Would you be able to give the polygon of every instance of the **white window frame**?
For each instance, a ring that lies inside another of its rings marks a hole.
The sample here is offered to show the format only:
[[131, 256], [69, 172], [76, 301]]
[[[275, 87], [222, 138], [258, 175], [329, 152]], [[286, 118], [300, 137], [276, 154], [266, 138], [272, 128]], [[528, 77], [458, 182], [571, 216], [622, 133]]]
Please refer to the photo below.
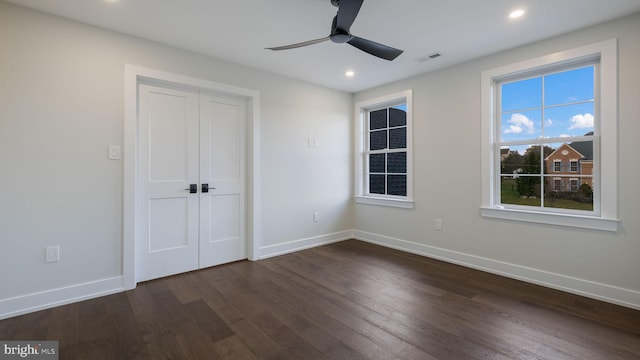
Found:
[[[608, 231], [618, 231], [617, 200], [618, 196], [617, 183], [617, 121], [617, 38], [600, 42], [484, 71], [481, 75], [481, 130], [482, 200], [481, 213], [483, 217], [576, 227]], [[599, 169], [594, 168], [593, 183], [600, 182], [599, 187], [600, 194], [594, 200], [594, 211], [586, 215], [569, 211], [549, 211], [545, 208], [524, 207], [508, 207], [500, 204], [499, 177], [498, 170], [500, 169], [499, 152], [496, 148], [496, 142], [499, 138], [499, 127], [496, 120], [497, 104], [496, 91], [500, 80], [546, 69], [585, 61], [599, 58], [599, 75], [593, 80], [599, 82], [599, 103], [596, 108], [600, 121], [594, 132], [593, 142], [598, 142], [599, 152]]]
[[[412, 89], [403, 91], [367, 100], [359, 102], [355, 104], [355, 172], [355, 202], [358, 203], [405, 208], [413, 208], [413, 116]], [[368, 193], [368, 176], [367, 162], [365, 158], [368, 141], [367, 115], [369, 111], [378, 110], [385, 107], [388, 107], [400, 104], [406, 104], [406, 150], [407, 154], [406, 158], [407, 164], [407, 196], [399, 196]]]
[[554, 160], [553, 165], [553, 171], [556, 172], [561, 172], [562, 170], [562, 164], [561, 160]]

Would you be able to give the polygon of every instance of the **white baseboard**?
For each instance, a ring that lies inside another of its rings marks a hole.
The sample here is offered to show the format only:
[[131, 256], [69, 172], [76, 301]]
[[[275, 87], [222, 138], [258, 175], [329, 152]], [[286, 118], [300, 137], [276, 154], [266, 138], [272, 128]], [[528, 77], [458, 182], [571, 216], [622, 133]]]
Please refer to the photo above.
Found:
[[420, 255], [503, 276], [555, 289], [607, 302], [631, 308], [640, 310], [640, 291], [622, 288], [527, 267], [445, 249], [366, 232], [354, 230], [353, 237], [359, 240], [395, 249]]
[[[264, 247], [260, 249], [259, 260], [349, 239], [355, 239], [476, 269], [575, 294], [640, 310], [640, 292], [550, 272], [463, 253], [358, 230], [349, 230], [317, 236]], [[0, 320], [53, 307], [104, 296], [124, 291], [124, 280], [122, 276], [109, 278], [0, 300]]]
[[302, 250], [310, 248], [346, 240], [353, 238], [353, 231], [350, 230], [333, 233], [297, 240], [291, 241], [284, 243], [275, 245], [265, 246], [260, 249], [259, 259], [263, 259]]
[[[80, 284], [28, 294], [0, 300], [0, 320], [24, 314], [67, 304], [77, 302], [124, 291], [125, 289], [123, 276], [119, 276]], [[350, 230], [292, 241], [286, 243], [263, 247], [260, 250], [259, 259], [263, 259], [309, 248], [332, 243], [353, 238], [353, 232]]]
[[24, 314], [80, 301], [86, 300], [119, 292], [124, 290], [122, 276], [119, 276], [55, 289], [4, 299], [0, 299], [0, 320]]

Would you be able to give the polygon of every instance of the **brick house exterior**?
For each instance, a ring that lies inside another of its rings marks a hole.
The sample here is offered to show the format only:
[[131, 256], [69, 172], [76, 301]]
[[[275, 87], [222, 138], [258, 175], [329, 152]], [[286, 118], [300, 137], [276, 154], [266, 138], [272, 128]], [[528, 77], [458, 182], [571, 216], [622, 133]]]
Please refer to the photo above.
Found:
[[576, 192], [583, 183], [593, 187], [593, 141], [577, 141], [579, 142], [566, 143], [562, 145], [545, 158], [545, 163], [547, 178], [547, 189], [558, 192]]

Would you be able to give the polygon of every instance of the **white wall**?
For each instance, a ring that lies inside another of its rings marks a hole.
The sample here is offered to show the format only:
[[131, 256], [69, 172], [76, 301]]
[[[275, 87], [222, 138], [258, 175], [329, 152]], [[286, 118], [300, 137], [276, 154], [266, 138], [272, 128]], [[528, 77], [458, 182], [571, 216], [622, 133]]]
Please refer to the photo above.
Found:
[[[539, 283], [635, 307], [640, 308], [640, 223], [638, 216], [640, 205], [640, 168], [636, 159], [640, 150], [640, 48], [640, 13], [625, 18], [431, 73], [355, 94], [354, 102], [406, 89], [414, 89], [414, 132], [415, 210], [394, 209], [357, 204], [355, 212], [356, 237]], [[478, 215], [481, 202], [480, 133], [480, 74], [484, 70], [616, 37], [619, 41], [619, 206], [620, 230], [616, 233], [486, 219]], [[444, 219], [444, 231], [435, 231], [433, 224], [435, 218]]]
[[[121, 161], [107, 160], [108, 144], [123, 145], [124, 67], [131, 64], [260, 91], [261, 131], [262, 230], [260, 234], [264, 256], [298, 247], [336, 239], [350, 231], [352, 225], [351, 184], [351, 132], [352, 96], [348, 94], [74, 22], [0, 2], [0, 213], [0, 317], [47, 305], [45, 301], [56, 302], [116, 290], [122, 273], [123, 166]], [[61, 245], [61, 262], [44, 264], [44, 248], [51, 245]], [[317, 137], [321, 147], [307, 148], [307, 137]], [[321, 222], [313, 223], [311, 214], [320, 211]]]

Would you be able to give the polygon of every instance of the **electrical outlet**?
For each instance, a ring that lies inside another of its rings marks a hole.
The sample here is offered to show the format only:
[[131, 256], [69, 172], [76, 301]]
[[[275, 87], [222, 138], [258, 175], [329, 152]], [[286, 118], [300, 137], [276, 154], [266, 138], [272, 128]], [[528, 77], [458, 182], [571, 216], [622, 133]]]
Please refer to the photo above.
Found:
[[319, 221], [319, 212], [314, 212], [313, 215], [313, 221], [314, 223], [318, 223]]
[[435, 219], [434, 222], [434, 229], [437, 231], [443, 231], [443, 220], [441, 219]]
[[45, 261], [46, 263], [59, 262], [60, 260], [60, 246], [49, 246], [45, 248]]

